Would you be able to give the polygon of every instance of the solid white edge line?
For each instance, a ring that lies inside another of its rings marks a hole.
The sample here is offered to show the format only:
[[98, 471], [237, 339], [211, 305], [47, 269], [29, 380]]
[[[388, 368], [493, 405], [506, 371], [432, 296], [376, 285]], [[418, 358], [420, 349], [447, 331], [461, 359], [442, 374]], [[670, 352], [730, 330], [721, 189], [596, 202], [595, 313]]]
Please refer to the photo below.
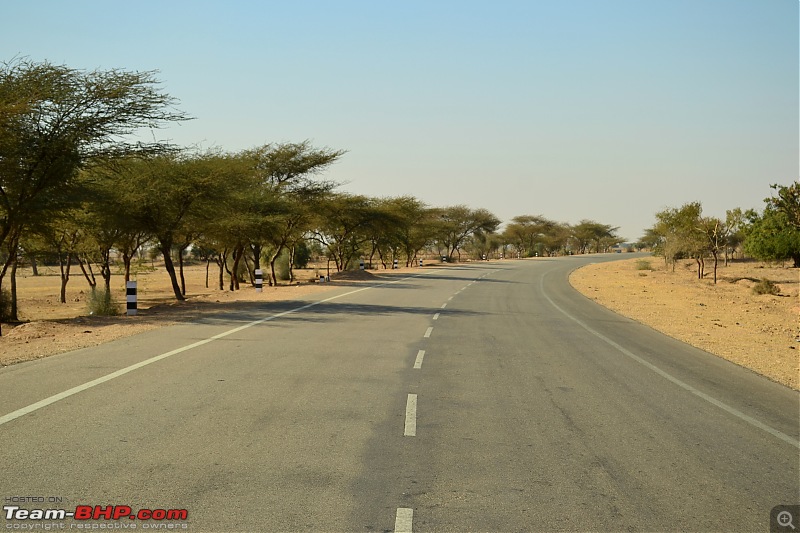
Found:
[[6, 414], [0, 417], [0, 425], [2, 425], [54, 403], [89, 389], [138, 369], [174, 355], [184, 352], [230, 335], [251, 327], [334, 300], [363, 291], [387, 285], [430, 274], [430, 271], [420, 274], [351, 291], [302, 306], [257, 320], [245, 324], [210, 337], [142, 361], [43, 399], [39, 401]]
[[699, 397], [715, 406], [760, 429], [800, 449], [800, 442], [781, 432], [705, 393], [684, 382], [638, 356], [590, 327], [558, 306], [544, 291], [544, 279], [546, 273], [540, 279], [540, 288], [545, 298], [559, 311], [567, 317], [575, 322], [590, 333], [596, 336], [625, 355], [676, 385]]
[[395, 533], [413, 533], [412, 524], [413, 526], [413, 509], [409, 508], [397, 508], [394, 530]]
[[424, 338], [428, 338], [430, 337], [433, 330], [433, 327], [428, 327], [424, 335]]
[[408, 394], [405, 417], [404, 436], [416, 436], [416, 420], [417, 398], [417, 394]]
[[420, 369], [422, 365], [425, 353], [425, 350], [419, 350], [413, 367], [415, 369]]

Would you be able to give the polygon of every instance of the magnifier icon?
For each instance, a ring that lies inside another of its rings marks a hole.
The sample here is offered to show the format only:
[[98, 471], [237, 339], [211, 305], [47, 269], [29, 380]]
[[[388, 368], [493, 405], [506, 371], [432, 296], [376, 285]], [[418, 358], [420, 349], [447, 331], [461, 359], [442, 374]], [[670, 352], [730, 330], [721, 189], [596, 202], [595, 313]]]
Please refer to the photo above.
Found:
[[788, 511], [784, 510], [777, 514], [777, 517], [776, 517], [778, 525], [782, 527], [789, 527], [793, 530], [797, 529], [793, 524], [793, 519], [792, 514]]

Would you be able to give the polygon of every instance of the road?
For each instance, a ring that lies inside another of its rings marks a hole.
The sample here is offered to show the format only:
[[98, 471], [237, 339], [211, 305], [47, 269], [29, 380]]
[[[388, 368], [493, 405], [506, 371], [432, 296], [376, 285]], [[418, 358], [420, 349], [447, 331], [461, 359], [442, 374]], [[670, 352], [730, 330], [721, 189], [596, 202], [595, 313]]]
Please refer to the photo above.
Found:
[[[245, 306], [241, 312], [149, 332], [96, 347], [0, 369], [0, 498], [21, 509], [74, 509], [77, 505], [128, 506], [134, 509], [186, 509], [188, 520], [168, 523], [101, 519], [80, 524], [187, 526], [192, 531], [767, 531], [771, 507], [800, 502], [800, 394], [604, 309], [570, 288], [568, 272], [584, 263], [619, 259], [619, 255], [482, 263], [423, 269], [417, 274], [387, 275], [374, 284], [352, 284], [297, 301]], [[34, 524], [4, 510], [5, 528]]]

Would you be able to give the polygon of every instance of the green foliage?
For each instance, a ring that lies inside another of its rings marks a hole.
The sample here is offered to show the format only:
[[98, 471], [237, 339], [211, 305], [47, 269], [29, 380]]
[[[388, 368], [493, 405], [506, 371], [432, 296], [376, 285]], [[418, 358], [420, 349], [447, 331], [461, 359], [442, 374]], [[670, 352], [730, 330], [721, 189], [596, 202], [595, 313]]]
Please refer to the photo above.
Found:
[[91, 291], [87, 300], [88, 309], [91, 315], [100, 316], [117, 316], [119, 314], [119, 305], [113, 297], [110, 291], [107, 291], [103, 288], [98, 288]]
[[475, 233], [494, 233], [500, 225], [500, 221], [492, 213], [485, 209], [472, 209], [464, 205], [458, 205], [439, 209], [436, 213], [435, 232], [439, 243], [447, 252], [449, 259], [453, 260], [453, 255], [458, 253], [460, 257], [460, 250]]
[[275, 265], [276, 275], [277, 279], [283, 281], [287, 281], [290, 279], [289, 264], [289, 250], [283, 249], [276, 260]]
[[767, 205], [761, 215], [751, 210], [746, 215], [748, 222], [744, 228], [745, 237], [743, 245], [745, 251], [756, 258], [769, 261], [781, 261], [792, 259], [795, 267], [800, 267], [800, 226], [793, 220], [796, 215], [789, 201], [800, 201], [798, 196], [785, 190], [799, 188], [796, 184], [790, 187], [779, 187], [779, 197], [765, 199]]
[[11, 312], [12, 308], [12, 302], [11, 295], [10, 291], [6, 289], [2, 289], [0, 292], [0, 322], [8, 322], [14, 319]]
[[590, 220], [581, 220], [578, 224], [572, 227], [572, 237], [577, 246], [578, 253], [588, 253], [593, 246], [595, 252], [599, 253], [607, 250], [623, 240], [617, 236], [616, 232], [619, 228], [603, 224]]
[[294, 268], [302, 269], [307, 267], [309, 261], [310, 261], [312, 252], [311, 249], [305, 241], [299, 241], [295, 247], [293, 260], [293, 264]]
[[778, 295], [780, 292], [779, 287], [773, 282], [766, 278], [762, 278], [752, 289], [753, 293], [759, 295]]

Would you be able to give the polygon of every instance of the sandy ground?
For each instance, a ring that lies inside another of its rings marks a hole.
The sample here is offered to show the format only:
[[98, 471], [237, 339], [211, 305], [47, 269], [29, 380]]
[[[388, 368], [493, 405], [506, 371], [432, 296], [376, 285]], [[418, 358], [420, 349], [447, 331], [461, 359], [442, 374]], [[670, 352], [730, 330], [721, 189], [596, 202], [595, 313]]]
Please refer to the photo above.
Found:
[[[694, 346], [757, 372], [775, 381], [800, 390], [800, 300], [798, 296], [800, 277], [799, 270], [756, 262], [738, 262], [719, 267], [716, 287], [710, 272], [702, 281], [697, 279], [694, 261], [679, 262], [674, 272], [666, 268], [663, 259], [653, 257], [644, 259], [652, 265], [650, 270], [637, 270], [638, 259], [590, 265], [577, 270], [570, 277], [571, 284], [586, 296], [617, 312]], [[779, 284], [780, 296], [752, 294], [753, 279], [767, 278]]]
[[[575, 271], [570, 278], [571, 283], [586, 296], [613, 310], [674, 337], [762, 374], [795, 389], [800, 388], [800, 307], [798, 270], [750, 262], [732, 264], [719, 270], [720, 281], [715, 287], [710, 279], [697, 280], [692, 262], [680, 263], [674, 273], [657, 258], [648, 258], [651, 270], [636, 270], [637, 259], [588, 266]], [[0, 341], [0, 366], [33, 359], [94, 345], [177, 322], [232, 309], [244, 302], [258, 302], [287, 300], [325, 291], [345, 283], [357, 283], [374, 279], [370, 273], [344, 273], [326, 284], [313, 283], [319, 276], [312, 268], [297, 272], [299, 284], [267, 287], [260, 294], [247, 284], [236, 292], [213, 290], [215, 269], [211, 270], [211, 289], [205, 289], [205, 265], [187, 267], [187, 302], [176, 302], [171, 292], [168, 276], [162, 268], [138, 274], [139, 316], [89, 317], [86, 300], [88, 285], [80, 275], [73, 275], [68, 285], [66, 305], [58, 303], [59, 277], [54, 269], [44, 269], [45, 275], [35, 277], [23, 270], [18, 275], [20, 318], [25, 322], [15, 327], [4, 324]], [[781, 296], [752, 295], [753, 279], [765, 277], [780, 283]], [[112, 283], [121, 313], [124, 313], [125, 292], [122, 276], [113, 276]], [[417, 269], [399, 269], [408, 273]]]

